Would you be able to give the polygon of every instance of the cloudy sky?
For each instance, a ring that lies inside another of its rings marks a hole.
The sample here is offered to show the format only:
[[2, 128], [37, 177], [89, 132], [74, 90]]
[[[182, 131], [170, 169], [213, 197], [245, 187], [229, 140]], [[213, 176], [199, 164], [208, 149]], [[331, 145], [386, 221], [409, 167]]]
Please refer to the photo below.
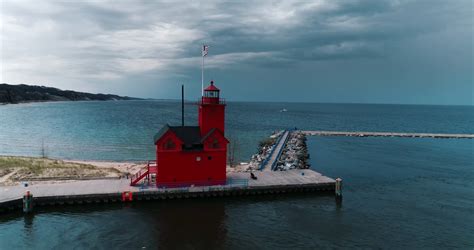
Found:
[[196, 98], [200, 95], [201, 75], [201, 44], [210, 44], [209, 55], [206, 59], [205, 81], [214, 80], [227, 99], [238, 101], [268, 101], [370, 103], [461, 104], [473, 105], [473, 0], [456, 0], [448, 1], [380, 0], [248, 1], [204, 2], [188, 1], [93, 1], [43, 1], [1, 0], [1, 82], [36, 84], [90, 92], [102, 92], [149, 98], [179, 98], [181, 82], [186, 85], [188, 99]]

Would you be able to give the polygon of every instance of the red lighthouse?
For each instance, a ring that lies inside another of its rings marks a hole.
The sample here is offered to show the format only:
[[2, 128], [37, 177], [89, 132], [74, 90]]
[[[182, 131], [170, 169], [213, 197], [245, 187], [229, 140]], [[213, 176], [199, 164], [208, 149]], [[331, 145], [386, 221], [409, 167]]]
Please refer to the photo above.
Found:
[[225, 127], [225, 105], [224, 101], [220, 99], [220, 90], [215, 86], [212, 80], [210, 84], [204, 91], [204, 95], [201, 100], [199, 107], [199, 124], [202, 136], [214, 128], [220, 130], [224, 135]]
[[156, 175], [156, 182], [158, 187], [172, 187], [198, 185], [222, 185], [226, 183], [226, 175], [227, 145], [229, 142], [225, 137], [224, 125], [225, 121], [225, 103], [220, 97], [220, 91], [211, 80], [211, 84], [204, 90], [204, 94], [198, 104], [199, 108], [199, 126], [173, 126], [165, 125], [155, 136], [157, 172]]

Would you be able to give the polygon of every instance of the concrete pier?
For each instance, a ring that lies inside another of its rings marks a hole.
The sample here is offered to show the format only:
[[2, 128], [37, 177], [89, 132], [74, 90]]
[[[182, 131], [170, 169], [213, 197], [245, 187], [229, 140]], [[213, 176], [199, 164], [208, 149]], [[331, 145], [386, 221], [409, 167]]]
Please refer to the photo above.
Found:
[[399, 137], [422, 138], [440, 138], [463, 139], [474, 139], [474, 134], [454, 134], [432, 133], [406, 133], [384, 132], [366, 132], [356, 131], [352, 132], [334, 131], [300, 131], [309, 136], [342, 136], [365, 137]]
[[[312, 192], [333, 195], [335, 188], [335, 180], [308, 169], [302, 170], [276, 171], [255, 171], [256, 180], [250, 178], [250, 172], [240, 172], [228, 173], [228, 181], [226, 185], [216, 186], [197, 186], [177, 188], [135, 187], [129, 186], [129, 179], [75, 181], [55, 183], [34, 183], [27, 188], [34, 196], [34, 202], [35, 206], [113, 202], [122, 202], [124, 192], [129, 192], [133, 197], [133, 201], [128, 200], [127, 202], [133, 202], [139, 200], [146, 200], [213, 197], [250, 195], [279, 194], [297, 192]], [[0, 187], [0, 211], [21, 210], [23, 206], [23, 195], [25, 191], [25, 187], [17, 185]]]

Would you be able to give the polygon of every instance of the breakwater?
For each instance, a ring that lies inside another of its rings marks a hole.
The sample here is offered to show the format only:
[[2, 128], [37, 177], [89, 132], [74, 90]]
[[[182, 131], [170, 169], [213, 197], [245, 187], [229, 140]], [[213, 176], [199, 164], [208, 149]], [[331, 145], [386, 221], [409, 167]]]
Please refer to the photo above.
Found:
[[283, 130], [281, 131], [276, 131], [269, 137], [264, 139], [259, 142], [258, 148], [258, 152], [252, 155], [249, 162], [244, 169], [244, 171], [251, 171], [264, 170], [264, 169], [268, 170], [272, 169], [273, 162], [275, 161], [275, 152], [278, 152], [277, 148], [281, 144], [280, 149], [284, 145], [285, 139], [287, 135], [287, 131]]
[[277, 170], [284, 171], [292, 169], [308, 169], [310, 166], [309, 161], [309, 155], [306, 143], [306, 136], [303, 132], [299, 131], [290, 131], [288, 137], [280, 155], [278, 159], [275, 163], [273, 170]]
[[454, 134], [432, 133], [410, 133], [388, 132], [365, 132], [357, 131], [353, 132], [335, 131], [300, 131], [309, 136], [339, 136], [362, 137], [399, 137], [422, 138], [435, 138], [458, 139], [474, 139], [474, 134]]

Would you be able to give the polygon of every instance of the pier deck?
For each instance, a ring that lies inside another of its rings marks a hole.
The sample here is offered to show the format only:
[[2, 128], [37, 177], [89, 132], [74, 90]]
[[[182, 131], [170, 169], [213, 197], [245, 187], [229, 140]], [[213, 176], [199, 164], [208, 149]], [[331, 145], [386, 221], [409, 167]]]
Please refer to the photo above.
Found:
[[356, 131], [352, 132], [334, 131], [300, 131], [309, 136], [343, 136], [366, 137], [400, 137], [423, 138], [441, 138], [464, 139], [474, 139], [474, 134], [453, 134], [431, 133], [406, 133], [384, 132], [366, 132]]
[[254, 172], [258, 179], [254, 180], [250, 178], [250, 173], [246, 172], [236, 172], [228, 173], [228, 184], [221, 186], [202, 186], [179, 188], [163, 188], [149, 187], [143, 188], [130, 186], [129, 179], [73, 181], [54, 183], [34, 183], [28, 187], [24, 187], [19, 185], [13, 186], [4, 186], [0, 187], [0, 211], [11, 209], [17, 209], [21, 208], [22, 202], [21, 198], [28, 189], [35, 198], [35, 205], [44, 205], [86, 203], [99, 202], [120, 201], [122, 192], [133, 192], [133, 197], [138, 200], [204, 197], [260, 194], [275, 193], [282, 193], [299, 191], [328, 192], [334, 191], [335, 187], [335, 180], [320, 174], [312, 170], [306, 169], [304, 170], [292, 170], [283, 172], [277, 171], [262, 171]]

